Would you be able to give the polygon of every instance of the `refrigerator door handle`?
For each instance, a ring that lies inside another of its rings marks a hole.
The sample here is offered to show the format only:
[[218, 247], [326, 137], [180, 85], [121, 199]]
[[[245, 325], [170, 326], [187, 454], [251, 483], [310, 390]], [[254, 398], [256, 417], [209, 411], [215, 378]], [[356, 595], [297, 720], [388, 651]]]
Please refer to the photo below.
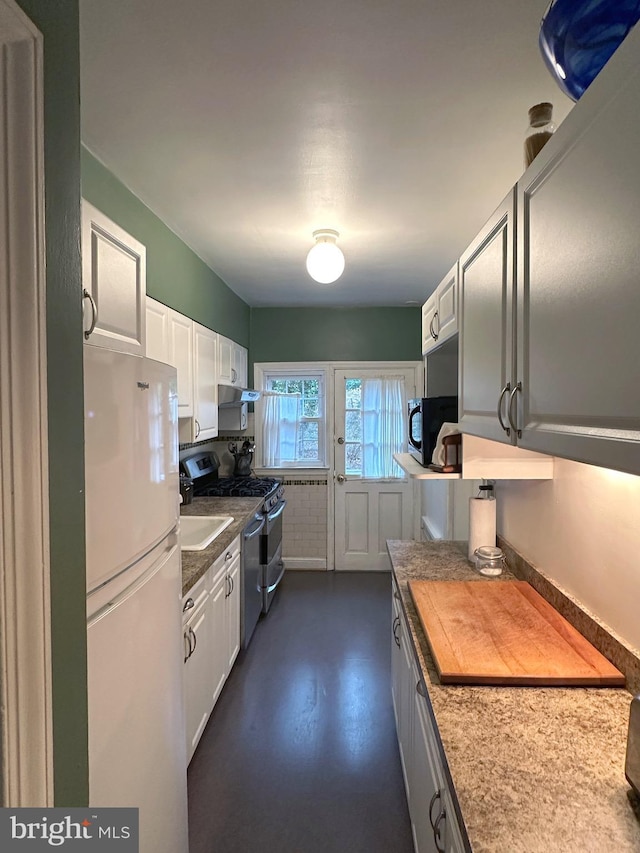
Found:
[[[177, 547], [174, 543], [162, 551], [162, 555], [148, 568], [131, 583], [100, 607], [88, 617], [87, 624], [88, 628], [103, 617], [108, 613], [120, 605], [132, 596], [163, 568]], [[107, 583], [101, 590], [95, 592], [103, 592], [108, 585]], [[122, 577], [123, 573], [117, 577]]]

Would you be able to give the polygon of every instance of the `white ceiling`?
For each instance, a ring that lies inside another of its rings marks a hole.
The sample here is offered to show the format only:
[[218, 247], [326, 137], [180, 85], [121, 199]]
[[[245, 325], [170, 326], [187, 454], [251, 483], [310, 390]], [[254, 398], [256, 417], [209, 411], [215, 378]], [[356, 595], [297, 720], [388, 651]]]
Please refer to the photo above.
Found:
[[[529, 106], [544, 100], [552, 100], [558, 124], [572, 106], [546, 71], [537, 44], [540, 21], [549, 0], [326, 0], [322, 3], [291, 0], [80, 0], [82, 135], [85, 145], [171, 228], [251, 306], [422, 304], [523, 171], [523, 142]], [[333, 285], [316, 284], [305, 271], [305, 257], [317, 228], [337, 228], [346, 260], [345, 274]]]

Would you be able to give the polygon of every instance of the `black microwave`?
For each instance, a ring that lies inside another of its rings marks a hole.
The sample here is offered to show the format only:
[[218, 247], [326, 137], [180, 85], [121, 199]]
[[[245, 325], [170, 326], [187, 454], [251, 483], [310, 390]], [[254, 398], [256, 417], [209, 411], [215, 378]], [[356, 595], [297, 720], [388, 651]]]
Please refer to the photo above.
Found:
[[408, 401], [408, 449], [412, 456], [422, 465], [426, 468], [431, 462], [439, 431], [444, 423], [458, 423], [458, 396], [439, 396], [413, 399]]

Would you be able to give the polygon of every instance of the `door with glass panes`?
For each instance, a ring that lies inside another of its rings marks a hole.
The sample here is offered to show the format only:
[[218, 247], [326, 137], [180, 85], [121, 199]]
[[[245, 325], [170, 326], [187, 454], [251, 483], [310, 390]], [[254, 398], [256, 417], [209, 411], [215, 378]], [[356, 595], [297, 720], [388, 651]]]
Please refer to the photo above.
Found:
[[340, 570], [385, 570], [389, 568], [386, 539], [410, 539], [412, 535], [412, 484], [393, 460], [393, 453], [406, 451], [406, 400], [415, 396], [415, 374], [413, 369], [378, 369], [336, 370], [334, 376], [334, 502], [335, 524], [335, 569]]

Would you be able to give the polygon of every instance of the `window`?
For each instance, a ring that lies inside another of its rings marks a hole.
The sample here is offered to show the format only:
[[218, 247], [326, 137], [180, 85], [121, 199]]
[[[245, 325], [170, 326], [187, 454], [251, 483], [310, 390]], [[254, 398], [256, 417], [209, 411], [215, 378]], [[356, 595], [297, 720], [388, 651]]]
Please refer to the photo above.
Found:
[[405, 475], [393, 460], [393, 453], [405, 450], [404, 404], [405, 395], [404, 378], [399, 376], [359, 377], [347, 377], [345, 379], [344, 468], [346, 476], [379, 479], [403, 479]]
[[325, 425], [326, 421], [325, 392], [325, 372], [292, 371], [271, 371], [265, 374], [262, 385], [263, 395], [256, 407], [257, 427], [261, 432], [262, 465], [266, 467], [316, 467], [325, 465]]

